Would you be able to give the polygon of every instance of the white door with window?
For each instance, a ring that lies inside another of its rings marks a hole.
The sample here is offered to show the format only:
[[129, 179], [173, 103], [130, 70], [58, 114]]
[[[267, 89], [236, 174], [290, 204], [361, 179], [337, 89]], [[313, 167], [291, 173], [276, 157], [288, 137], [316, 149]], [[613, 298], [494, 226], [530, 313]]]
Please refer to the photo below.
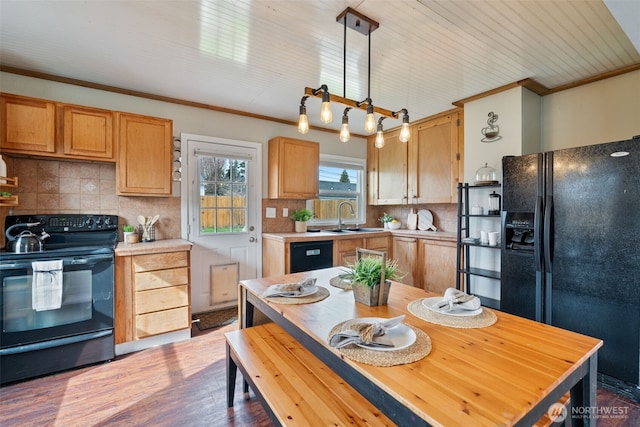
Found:
[[182, 233], [193, 245], [191, 256], [191, 276], [192, 280], [191, 299], [193, 313], [237, 305], [237, 285], [239, 280], [256, 278], [262, 267], [261, 245], [259, 239], [261, 235], [261, 144], [188, 134], [181, 134], [182, 170]]

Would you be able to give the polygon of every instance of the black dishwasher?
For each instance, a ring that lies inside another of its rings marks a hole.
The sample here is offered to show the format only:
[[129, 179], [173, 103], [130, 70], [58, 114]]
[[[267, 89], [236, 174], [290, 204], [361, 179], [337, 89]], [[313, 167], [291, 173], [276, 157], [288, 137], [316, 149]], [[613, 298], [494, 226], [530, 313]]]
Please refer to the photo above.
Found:
[[290, 244], [290, 272], [293, 273], [331, 267], [333, 266], [333, 241], [329, 240], [325, 241], [295, 242]]

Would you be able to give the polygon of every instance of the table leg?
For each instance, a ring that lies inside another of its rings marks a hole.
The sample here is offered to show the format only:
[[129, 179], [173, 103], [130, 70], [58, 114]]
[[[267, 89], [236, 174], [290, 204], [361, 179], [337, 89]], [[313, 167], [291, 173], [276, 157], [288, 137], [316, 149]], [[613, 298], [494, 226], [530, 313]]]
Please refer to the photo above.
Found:
[[597, 352], [588, 360], [588, 373], [571, 389], [570, 396], [571, 401], [570, 412], [567, 416], [571, 418], [574, 426], [583, 426], [596, 427], [596, 411], [597, 405], [596, 401], [597, 385]]
[[226, 347], [226, 360], [227, 382], [227, 407], [233, 407], [233, 403], [234, 399], [236, 378], [238, 368], [235, 362], [231, 357], [229, 344], [227, 342]]

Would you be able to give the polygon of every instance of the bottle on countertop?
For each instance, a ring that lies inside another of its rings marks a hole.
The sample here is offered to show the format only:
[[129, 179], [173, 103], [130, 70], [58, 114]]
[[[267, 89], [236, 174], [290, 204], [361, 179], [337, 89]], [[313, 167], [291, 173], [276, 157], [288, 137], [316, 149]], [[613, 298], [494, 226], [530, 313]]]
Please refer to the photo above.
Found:
[[413, 208], [411, 208], [409, 215], [408, 213], [407, 222], [407, 229], [412, 230], [416, 230], [417, 228], [417, 214], [415, 213]]

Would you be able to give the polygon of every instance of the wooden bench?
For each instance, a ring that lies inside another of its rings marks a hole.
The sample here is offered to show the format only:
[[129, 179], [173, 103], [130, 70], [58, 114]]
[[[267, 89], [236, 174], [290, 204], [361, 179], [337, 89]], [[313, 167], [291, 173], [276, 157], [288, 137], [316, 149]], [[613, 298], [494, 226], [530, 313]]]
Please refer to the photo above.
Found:
[[237, 370], [240, 370], [244, 378], [244, 392], [248, 391], [247, 382], [262, 403], [272, 421], [277, 425], [313, 426], [318, 425], [355, 425], [390, 426], [395, 424], [389, 419], [285, 331], [273, 322], [226, 333], [227, 371], [227, 403], [229, 408], [233, 406]]

